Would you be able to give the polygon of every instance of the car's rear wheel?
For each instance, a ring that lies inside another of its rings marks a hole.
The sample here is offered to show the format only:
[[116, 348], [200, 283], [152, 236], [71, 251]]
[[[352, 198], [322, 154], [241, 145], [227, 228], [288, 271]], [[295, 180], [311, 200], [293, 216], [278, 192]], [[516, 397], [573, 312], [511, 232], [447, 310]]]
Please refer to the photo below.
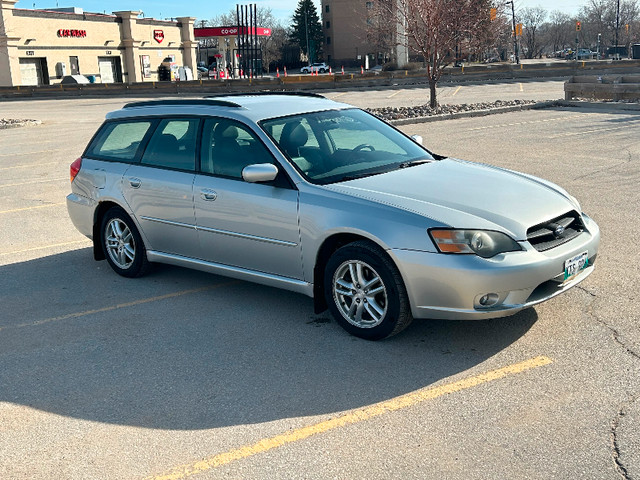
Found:
[[114, 207], [107, 211], [102, 220], [101, 229], [101, 242], [106, 259], [113, 270], [120, 275], [127, 277], [138, 277], [144, 275], [148, 270], [150, 265], [147, 259], [144, 245], [141, 237], [131, 218], [120, 207]]
[[359, 241], [344, 246], [337, 250], [328, 261], [325, 271], [324, 287], [327, 305], [339, 324], [352, 335], [371, 340], [378, 340], [397, 334], [409, 325], [412, 320], [406, 289], [399, 272], [389, 257], [378, 247], [368, 241]]

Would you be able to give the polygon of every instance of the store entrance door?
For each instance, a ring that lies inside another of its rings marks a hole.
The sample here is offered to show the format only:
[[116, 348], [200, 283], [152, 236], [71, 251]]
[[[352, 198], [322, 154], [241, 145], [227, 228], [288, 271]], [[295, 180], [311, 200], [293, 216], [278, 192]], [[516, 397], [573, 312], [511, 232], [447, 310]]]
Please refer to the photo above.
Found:
[[119, 57], [98, 57], [99, 69], [100, 74], [102, 83], [122, 83], [122, 71], [120, 59]]
[[80, 74], [78, 57], [76, 56], [71, 56], [70, 55], [69, 60], [71, 75], [76, 75]]

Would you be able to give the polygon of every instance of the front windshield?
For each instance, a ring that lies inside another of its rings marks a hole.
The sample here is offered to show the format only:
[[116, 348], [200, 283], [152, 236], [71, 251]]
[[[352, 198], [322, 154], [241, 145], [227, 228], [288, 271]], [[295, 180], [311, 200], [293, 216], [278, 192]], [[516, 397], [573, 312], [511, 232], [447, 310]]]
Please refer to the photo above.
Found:
[[377, 118], [359, 109], [348, 109], [308, 113], [263, 121], [261, 125], [276, 143], [280, 149], [309, 181], [320, 184], [325, 184], [349, 180], [377, 174], [433, 160], [429, 152], [413, 141]]

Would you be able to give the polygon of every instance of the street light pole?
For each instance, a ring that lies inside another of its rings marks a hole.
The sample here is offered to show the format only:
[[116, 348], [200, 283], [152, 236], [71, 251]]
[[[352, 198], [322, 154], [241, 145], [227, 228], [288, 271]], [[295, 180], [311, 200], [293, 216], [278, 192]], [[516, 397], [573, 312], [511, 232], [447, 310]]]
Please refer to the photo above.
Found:
[[514, 55], [516, 63], [519, 64], [519, 55], [517, 41], [515, 15], [514, 1], [510, 0], [505, 3], [507, 5], [511, 4], [512, 14], [513, 33], [514, 47]]

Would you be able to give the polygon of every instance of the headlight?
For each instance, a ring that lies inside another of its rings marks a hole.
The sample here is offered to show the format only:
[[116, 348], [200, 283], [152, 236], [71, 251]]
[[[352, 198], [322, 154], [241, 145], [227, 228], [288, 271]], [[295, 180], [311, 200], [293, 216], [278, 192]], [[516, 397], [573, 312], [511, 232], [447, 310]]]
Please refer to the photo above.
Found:
[[435, 245], [441, 253], [474, 254], [484, 258], [490, 258], [500, 253], [523, 250], [519, 244], [507, 235], [500, 232], [479, 230], [430, 229], [429, 233]]

